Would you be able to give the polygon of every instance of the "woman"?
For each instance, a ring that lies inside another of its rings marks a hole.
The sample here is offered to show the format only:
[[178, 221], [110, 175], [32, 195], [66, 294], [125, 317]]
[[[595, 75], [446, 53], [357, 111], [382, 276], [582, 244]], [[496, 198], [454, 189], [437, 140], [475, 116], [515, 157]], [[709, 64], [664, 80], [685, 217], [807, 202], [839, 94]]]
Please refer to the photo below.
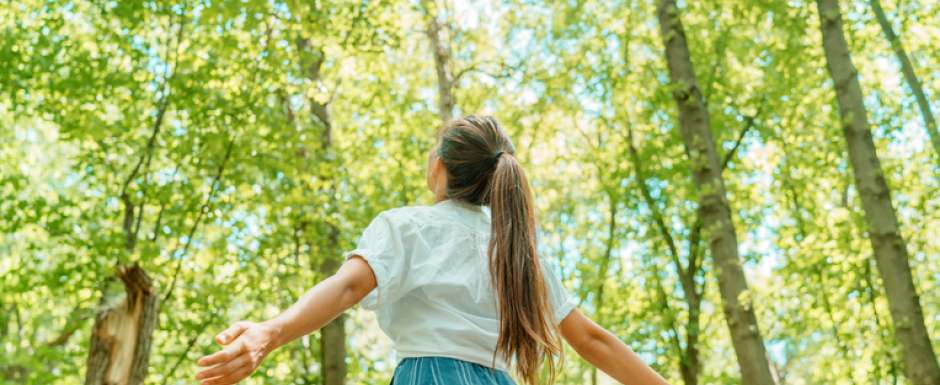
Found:
[[512, 143], [494, 118], [469, 116], [449, 122], [439, 135], [438, 142], [429, 155], [427, 183], [438, 201], [432, 206], [412, 206], [383, 211], [365, 228], [356, 248], [344, 254], [346, 260], [337, 273], [313, 287], [291, 307], [277, 317], [261, 323], [238, 322], [215, 338], [226, 348], [197, 362], [206, 368], [196, 376], [205, 385], [234, 384], [251, 374], [272, 350], [320, 328], [361, 300], [364, 308], [376, 311], [380, 327], [392, 339], [400, 361], [393, 376], [392, 384], [515, 384], [508, 373], [511, 368], [524, 385], [537, 384], [540, 366], [547, 363], [549, 378], [540, 381], [553, 383], [557, 356], [562, 354], [561, 336], [585, 359], [623, 384], [666, 384], [665, 380], [644, 364], [624, 343], [580, 313], [556, 276], [545, 269], [536, 252], [536, 226], [531, 193], [524, 173], [515, 156]]

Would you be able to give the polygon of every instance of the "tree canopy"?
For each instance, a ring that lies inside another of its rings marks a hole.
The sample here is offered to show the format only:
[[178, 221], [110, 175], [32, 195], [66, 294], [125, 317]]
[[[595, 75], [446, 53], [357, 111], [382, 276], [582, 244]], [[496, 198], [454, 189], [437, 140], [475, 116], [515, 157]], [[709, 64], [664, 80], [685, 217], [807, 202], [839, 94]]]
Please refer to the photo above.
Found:
[[[534, 190], [539, 222], [539, 251], [580, 302], [580, 309], [626, 342], [651, 366], [675, 384], [738, 384], [765, 377], [778, 384], [920, 384], [914, 365], [936, 366], [940, 340], [940, 161], [935, 112], [940, 110], [940, 3], [933, 1], [769, 1], [405, 1], [48, 1], [25, 0], [0, 4], [0, 384], [75, 384], [87, 377], [96, 317], [125, 294], [117, 269], [137, 265], [150, 277], [158, 305], [142, 384], [192, 384], [196, 358], [213, 350], [212, 335], [234, 321], [270, 318], [331, 272], [371, 219], [388, 208], [434, 202], [424, 183], [427, 157], [443, 121], [466, 114], [493, 114], [509, 132]], [[341, 377], [325, 380], [325, 351], [338, 348], [314, 333], [273, 353], [247, 383], [328, 384], [387, 384], [397, 361], [369, 311], [354, 308], [339, 323]], [[568, 349], [559, 384], [613, 383]], [[904, 335], [914, 322], [910, 292], [920, 312], [925, 339]], [[840, 62], [839, 32], [850, 62]], [[914, 291], [893, 291], [895, 278]], [[904, 251], [886, 256], [881, 245]]]

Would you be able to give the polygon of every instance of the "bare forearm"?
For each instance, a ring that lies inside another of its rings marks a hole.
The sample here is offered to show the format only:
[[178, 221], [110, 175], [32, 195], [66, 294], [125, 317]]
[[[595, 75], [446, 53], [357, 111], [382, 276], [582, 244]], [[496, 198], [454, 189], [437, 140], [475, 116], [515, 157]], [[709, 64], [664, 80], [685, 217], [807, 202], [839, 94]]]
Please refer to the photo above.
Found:
[[649, 368], [629, 347], [610, 333], [605, 332], [592, 343], [585, 344], [580, 350], [576, 349], [583, 358], [622, 384], [631, 385], [668, 385], [666, 381], [654, 371]]
[[353, 293], [338, 279], [330, 277], [311, 288], [290, 307], [279, 315], [265, 323], [275, 328], [278, 336], [275, 346], [281, 346], [302, 336], [318, 330], [334, 319], [347, 309], [355, 304]]
[[320, 329], [349, 308], [357, 303], [375, 287], [375, 280], [365, 262], [360, 259], [354, 258], [343, 265], [338, 273], [320, 282], [310, 289], [290, 307], [275, 318], [265, 322], [277, 331], [276, 346], [281, 346], [302, 336]]
[[359, 257], [353, 257], [346, 261], [335, 275], [317, 284], [303, 295], [295, 304], [273, 319], [260, 323], [245, 321], [237, 322], [216, 336], [216, 341], [226, 347], [213, 354], [200, 358], [197, 363], [205, 368], [198, 373], [196, 378], [201, 380], [202, 385], [228, 385], [237, 383], [251, 374], [271, 351], [299, 337], [321, 328], [344, 311], [358, 302], [367, 294], [376, 287], [376, 280], [369, 265]]
[[578, 353], [582, 357], [596, 367], [609, 375], [622, 384], [629, 385], [669, 385], [664, 379], [647, 365], [625, 344], [612, 334], [583, 315], [579, 310], [575, 309], [560, 323], [560, 332], [565, 339]]

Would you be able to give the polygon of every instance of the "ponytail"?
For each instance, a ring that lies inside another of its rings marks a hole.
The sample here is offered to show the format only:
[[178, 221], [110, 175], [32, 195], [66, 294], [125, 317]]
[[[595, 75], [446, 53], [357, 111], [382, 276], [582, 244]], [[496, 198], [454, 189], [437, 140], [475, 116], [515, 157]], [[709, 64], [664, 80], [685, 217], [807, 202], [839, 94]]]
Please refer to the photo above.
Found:
[[540, 365], [547, 360], [549, 371], [549, 384], [554, 382], [556, 371], [554, 357], [562, 352], [536, 247], [536, 225], [531, 192], [524, 172], [514, 154], [513, 145], [494, 118], [471, 116], [448, 122], [441, 134], [437, 151], [448, 172], [447, 194], [449, 198], [461, 200], [474, 204], [489, 204], [491, 209], [491, 236], [488, 246], [489, 270], [498, 301], [499, 331], [494, 359], [497, 354], [509, 362], [515, 361], [515, 371], [526, 385], [537, 384]]
[[499, 334], [496, 351], [508, 360], [514, 356], [516, 360], [516, 371], [526, 384], [535, 384], [541, 362], [547, 358], [551, 378], [555, 375], [554, 361], [550, 356], [561, 352], [561, 348], [555, 330], [536, 246], [535, 220], [533, 212], [531, 191], [521, 166], [513, 155], [507, 154], [499, 156], [490, 184], [490, 204], [492, 216], [492, 233], [488, 249], [491, 278], [499, 301]]

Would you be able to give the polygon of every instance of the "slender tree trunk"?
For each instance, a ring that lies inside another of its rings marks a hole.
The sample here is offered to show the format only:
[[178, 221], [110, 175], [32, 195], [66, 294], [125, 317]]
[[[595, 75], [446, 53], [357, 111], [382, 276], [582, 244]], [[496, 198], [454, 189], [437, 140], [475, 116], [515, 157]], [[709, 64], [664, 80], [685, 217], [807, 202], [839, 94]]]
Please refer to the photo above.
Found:
[[[159, 313], [159, 298], [148, 275], [138, 264], [119, 266], [116, 275], [123, 282], [124, 288], [123, 292], [104, 291], [92, 330], [90, 346], [86, 362], [86, 385], [134, 385], [143, 384], [148, 371], [152, 333], [156, 325]], [[161, 86], [163, 91], [149, 138], [143, 151], [122, 185], [120, 198], [124, 206], [122, 224], [125, 250], [128, 256], [134, 255], [146, 197], [146, 185], [144, 191], [144, 198], [135, 206], [128, 193], [131, 183], [142, 173], [147, 174], [155, 149], [156, 140], [161, 131], [165, 114], [169, 105], [167, 80]], [[71, 333], [64, 333], [63, 344]]]
[[647, 183], [648, 178], [634, 143], [632, 125], [627, 123], [627, 142], [630, 161], [635, 172], [636, 183], [640, 190], [642, 197], [650, 212], [654, 223], [667, 247], [673, 266], [677, 273], [683, 294], [683, 299], [687, 306], [688, 316], [686, 327], [686, 343], [684, 349], [679, 342], [678, 338], [674, 339], [675, 348], [679, 356], [679, 371], [685, 385], [697, 385], [702, 364], [699, 357], [698, 343], [699, 339], [700, 305], [700, 285], [696, 283], [694, 277], [700, 271], [700, 267], [697, 263], [698, 257], [698, 246], [701, 228], [701, 223], [697, 218], [691, 229], [688, 246], [688, 264], [684, 265], [681, 263], [675, 238], [666, 222], [665, 216], [659, 207]]
[[[684, 385], [697, 385], [700, 374], [702, 370], [702, 364], [699, 347], [701, 306], [700, 295], [698, 291], [693, 290], [692, 292], [685, 295], [685, 299], [688, 311], [685, 351], [680, 366], [680, 373], [683, 379]], [[690, 258], [694, 260], [696, 257], [690, 253]], [[696, 241], [689, 241], [690, 245]]]
[[924, 123], [933, 146], [936, 152], [938, 162], [940, 162], [940, 132], [938, 132], [938, 127], [925, 94], [921, 83], [915, 73], [914, 68], [899, 38], [896, 34], [882, 7], [879, 0], [868, 0], [877, 19], [899, 62], [905, 80], [914, 95], [919, 108], [921, 112]]
[[718, 273], [720, 294], [722, 298], [724, 312], [741, 372], [743, 383], [751, 385], [772, 385], [774, 382], [751, 301], [747, 299], [748, 287], [739, 256], [736, 236], [721, 174], [721, 165], [711, 133], [708, 112], [695, 76], [686, 39], [675, 0], [660, 0], [657, 10], [661, 34], [673, 89], [673, 95], [679, 110], [679, 127], [686, 151], [693, 168], [693, 178], [699, 194], [699, 211], [705, 237], [708, 242]]
[[882, 326], [882, 317], [879, 313], [877, 305], [876, 294], [876, 290], [872, 276], [871, 261], [866, 259], [863, 263], [861, 276], [866, 290], [868, 303], [871, 307], [871, 312], [877, 328], [881, 346], [881, 355], [872, 355], [872, 364], [874, 375], [874, 383], [880, 384], [882, 372], [881, 365], [885, 360], [888, 364], [888, 373], [891, 377], [891, 384], [897, 384], [897, 361], [891, 352], [893, 344], [885, 330]]
[[[345, 314], [340, 315], [320, 330], [320, 344], [322, 379], [324, 385], [340, 385], [344, 384], [347, 369], [345, 361], [346, 356], [345, 335]], [[324, 276], [331, 275], [336, 272], [342, 262], [336, 258], [339, 254], [339, 230], [334, 224], [328, 224], [329, 229], [327, 250], [333, 250], [321, 266], [321, 271]], [[335, 200], [330, 204], [335, 205]]]
[[[701, 219], [696, 216], [689, 235], [687, 248], [688, 260], [684, 266], [681, 262], [676, 242], [666, 222], [665, 216], [659, 208], [647, 183], [648, 178], [634, 143], [632, 125], [627, 123], [627, 139], [628, 151], [640, 192], [652, 215], [654, 223], [666, 245], [674, 267], [678, 275], [688, 313], [686, 328], [686, 343], [684, 349], [676, 340], [676, 347], [680, 356], [679, 369], [684, 385], [697, 385], [702, 368], [699, 347], [701, 302], [704, 286], [696, 282], [694, 278], [704, 272], [700, 263], [702, 257], [700, 248], [702, 225]], [[757, 115], [745, 118], [746, 123], [732, 148], [722, 157], [721, 168], [722, 172], [734, 157], [743, 139], [753, 126], [758, 116]]]
[[[340, 385], [344, 384], [347, 369], [345, 361], [346, 356], [345, 335], [345, 315], [341, 314], [321, 329], [320, 334], [320, 352], [322, 385]], [[324, 249], [329, 250], [328, 255], [320, 267], [321, 275], [326, 276], [334, 274], [338, 269], [342, 261], [338, 260], [339, 252], [339, 229], [333, 224], [329, 222], [328, 227], [327, 247]], [[335, 207], [336, 201], [331, 199], [331, 204]], [[327, 192], [332, 195], [333, 191]], [[334, 189], [331, 185], [330, 190]]]
[[[596, 290], [595, 304], [596, 320], [598, 323], [603, 324], [603, 315], [602, 310], [604, 306], [605, 283], [610, 267], [614, 242], [614, 238], [617, 226], [616, 218], [617, 214], [617, 206], [618, 202], [614, 194], [608, 192], [607, 196], [609, 204], [608, 229], [608, 235], [605, 247], [605, 251], [598, 274], [599, 280]], [[598, 370], [595, 366], [591, 374], [591, 384], [596, 385], [598, 378]]]
[[833, 80], [850, 160], [864, 211], [874, 255], [886, 292], [896, 337], [901, 346], [905, 373], [913, 385], [940, 385], [940, 367], [937, 363], [925, 325], [919, 298], [913, 283], [905, 242], [900, 233], [898, 222], [872, 137], [863, 100], [863, 95], [843, 32], [841, 14], [837, 0], [817, 0], [823, 42], [828, 70]]
[[[149, 278], [142, 268], [135, 264], [130, 267], [120, 268], [117, 274], [124, 284], [124, 293], [106, 294], [102, 299], [101, 304], [116, 304], [102, 310], [98, 313], [91, 337], [90, 349], [87, 361], [85, 385], [142, 385], [147, 374], [152, 332], [157, 322], [158, 310], [158, 298]], [[120, 299], [110, 298], [122, 295]]]
[[[347, 370], [345, 362], [346, 353], [345, 338], [345, 316], [341, 315], [320, 329], [320, 343], [321, 377], [324, 385], [343, 385]], [[313, 98], [309, 98], [308, 102], [311, 113], [317, 120], [313, 125], [321, 128], [319, 160], [322, 168], [328, 168], [327, 186], [322, 193], [329, 195], [329, 210], [337, 211], [337, 203], [335, 199], [336, 173], [332, 169], [336, 167], [332, 144], [332, 122], [329, 114], [328, 105], [329, 101], [321, 102]], [[323, 261], [319, 267], [320, 272], [324, 277], [334, 274], [341, 263], [339, 259], [339, 229], [327, 219], [326, 225], [328, 229], [326, 250]], [[312, 57], [309, 63], [303, 63], [306, 76], [315, 83], [320, 80], [320, 69], [325, 60], [325, 53], [320, 49], [311, 49], [309, 41], [304, 39], [299, 42], [299, 47], [302, 55], [308, 55]]]
[[437, 19], [437, 14], [431, 10], [429, 6], [425, 3], [425, 9], [427, 13], [427, 34], [431, 43], [435, 64], [435, 68], [438, 81], [438, 112], [441, 119], [445, 124], [453, 118], [454, 111], [456, 104], [456, 100], [453, 94], [454, 82], [454, 78], [449, 68], [450, 54], [450, 46], [441, 36], [442, 29], [440, 24]]
[[[345, 320], [345, 315], [341, 315], [325, 326], [320, 332], [321, 373], [323, 385], [339, 385], [344, 384], [347, 369], [345, 361], [346, 352], [345, 341], [346, 335], [344, 326]], [[337, 262], [325, 264], [323, 266], [338, 266]], [[331, 269], [330, 274], [334, 273], [336, 269]]]

